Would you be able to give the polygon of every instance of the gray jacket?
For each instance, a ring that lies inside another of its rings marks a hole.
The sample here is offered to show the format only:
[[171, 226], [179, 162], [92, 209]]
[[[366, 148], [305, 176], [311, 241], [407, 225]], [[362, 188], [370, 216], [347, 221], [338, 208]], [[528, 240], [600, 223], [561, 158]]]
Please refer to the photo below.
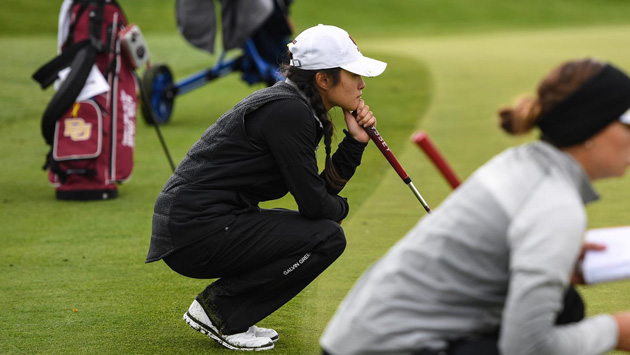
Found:
[[441, 206], [423, 219], [379, 261], [362, 276], [340, 306], [321, 339], [322, 347], [336, 355], [371, 354], [407, 354], [424, 347], [445, 348], [446, 341], [492, 331], [500, 327], [499, 347], [502, 354], [511, 355], [526, 354], [602, 354], [614, 348], [617, 338], [617, 326], [611, 315], [599, 315], [571, 325], [554, 326], [556, 316], [561, 311], [563, 296], [580, 250], [587, 220], [583, 205], [598, 198], [588, 178], [577, 162], [568, 155], [541, 141], [507, 150], [483, 166], [447, 198]]

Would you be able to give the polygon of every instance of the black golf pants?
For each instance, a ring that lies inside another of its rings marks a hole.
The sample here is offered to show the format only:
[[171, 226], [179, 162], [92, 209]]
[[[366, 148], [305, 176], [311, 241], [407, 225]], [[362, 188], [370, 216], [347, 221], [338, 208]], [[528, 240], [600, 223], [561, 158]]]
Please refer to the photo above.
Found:
[[175, 252], [164, 259], [171, 268], [184, 276], [203, 279], [219, 278], [198, 295], [197, 299], [205, 308], [216, 327], [225, 334], [233, 334], [242, 332], [269, 315], [294, 297], [339, 257], [345, 248], [346, 242], [342, 228], [338, 223], [330, 220], [313, 220], [305, 218], [295, 211], [275, 209], [247, 213], [236, 216], [236, 220], [224, 229], [222, 233], [214, 234]]

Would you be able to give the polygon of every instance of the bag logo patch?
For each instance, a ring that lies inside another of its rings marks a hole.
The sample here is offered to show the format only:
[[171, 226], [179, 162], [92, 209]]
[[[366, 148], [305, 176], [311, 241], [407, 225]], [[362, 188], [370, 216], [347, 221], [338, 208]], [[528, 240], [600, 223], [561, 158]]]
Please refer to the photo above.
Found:
[[87, 140], [91, 137], [92, 125], [91, 123], [86, 123], [83, 118], [67, 118], [64, 123], [65, 123], [64, 136], [69, 137], [73, 141], [83, 141]]
[[122, 146], [134, 147], [135, 143], [135, 136], [136, 130], [135, 125], [135, 121], [137, 109], [136, 103], [133, 97], [125, 92], [124, 90], [121, 90], [121, 99], [123, 111], [123, 116], [124, 130], [122, 142]]

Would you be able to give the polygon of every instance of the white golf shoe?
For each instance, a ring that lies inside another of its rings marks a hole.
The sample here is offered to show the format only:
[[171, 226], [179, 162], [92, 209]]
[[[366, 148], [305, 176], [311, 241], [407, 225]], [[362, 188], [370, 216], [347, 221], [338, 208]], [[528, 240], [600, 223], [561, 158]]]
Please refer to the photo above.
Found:
[[[229, 335], [224, 335], [213, 325], [202, 306], [195, 299], [183, 317], [183, 318], [192, 328], [206, 335], [215, 340], [225, 347], [233, 350], [252, 351], [268, 350], [273, 348], [274, 344], [271, 338], [264, 336], [257, 336], [256, 330], [262, 330], [269, 331], [270, 329], [251, 327], [246, 332]], [[277, 332], [273, 331], [277, 337]]]
[[276, 331], [272, 329], [259, 327], [255, 326], [251, 326], [248, 331], [250, 331], [254, 333], [256, 337], [266, 337], [271, 339], [274, 343], [278, 341], [279, 340], [279, 336], [277, 332]]

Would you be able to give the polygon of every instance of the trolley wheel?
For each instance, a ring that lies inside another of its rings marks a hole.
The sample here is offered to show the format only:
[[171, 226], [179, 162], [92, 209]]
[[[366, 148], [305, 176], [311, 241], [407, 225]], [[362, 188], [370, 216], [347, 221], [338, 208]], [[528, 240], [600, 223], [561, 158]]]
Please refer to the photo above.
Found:
[[146, 94], [141, 96], [149, 99], [142, 99], [141, 105], [143, 118], [147, 124], [154, 124], [154, 120], [152, 117], [152, 111], [158, 124], [164, 124], [169, 121], [172, 113], [174, 103], [175, 93], [173, 83], [173, 76], [167, 65], [163, 64], [159, 64], [153, 66], [145, 71], [142, 78], [142, 85]]

